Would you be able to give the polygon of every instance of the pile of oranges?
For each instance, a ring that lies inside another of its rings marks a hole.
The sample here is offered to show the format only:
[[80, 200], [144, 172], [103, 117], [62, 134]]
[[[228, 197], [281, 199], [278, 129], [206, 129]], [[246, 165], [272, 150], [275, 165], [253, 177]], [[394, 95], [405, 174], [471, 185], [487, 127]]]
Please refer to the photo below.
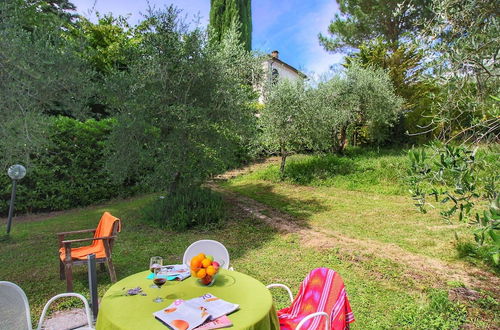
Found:
[[220, 264], [214, 260], [213, 256], [201, 253], [196, 256], [192, 258], [190, 263], [191, 271], [192, 276], [199, 278], [202, 284], [207, 285], [211, 283], [214, 277], [217, 273], [220, 267]]

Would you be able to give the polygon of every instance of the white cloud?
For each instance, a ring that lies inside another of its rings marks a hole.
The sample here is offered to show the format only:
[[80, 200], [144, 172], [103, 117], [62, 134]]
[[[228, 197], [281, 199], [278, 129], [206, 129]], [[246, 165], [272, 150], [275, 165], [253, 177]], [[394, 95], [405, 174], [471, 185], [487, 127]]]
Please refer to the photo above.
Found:
[[317, 8], [316, 12], [311, 12], [304, 16], [299, 23], [301, 26], [301, 32], [296, 36], [303, 46], [302, 55], [304, 63], [304, 68], [308, 73], [309, 75], [318, 76], [327, 72], [328, 72], [331, 66], [340, 64], [343, 61], [344, 55], [339, 53], [333, 54], [328, 52], [319, 44], [318, 35], [320, 32], [326, 34], [329, 25], [334, 16], [338, 11], [338, 7], [335, 1], [323, 1], [323, 4]]

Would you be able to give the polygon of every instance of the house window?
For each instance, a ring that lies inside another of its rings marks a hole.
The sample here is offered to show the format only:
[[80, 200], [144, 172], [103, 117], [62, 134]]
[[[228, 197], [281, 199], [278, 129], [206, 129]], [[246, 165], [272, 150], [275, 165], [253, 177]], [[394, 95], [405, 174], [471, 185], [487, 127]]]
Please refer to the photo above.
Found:
[[275, 68], [273, 68], [272, 71], [272, 84], [276, 84], [278, 81], [279, 77], [279, 73], [277, 69]]

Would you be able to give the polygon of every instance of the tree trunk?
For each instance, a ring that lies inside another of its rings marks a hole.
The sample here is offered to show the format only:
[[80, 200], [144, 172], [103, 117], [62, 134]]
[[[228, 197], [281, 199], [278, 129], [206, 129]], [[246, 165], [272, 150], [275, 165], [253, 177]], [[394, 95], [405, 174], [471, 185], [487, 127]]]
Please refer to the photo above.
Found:
[[173, 175], [173, 179], [169, 187], [169, 193], [174, 194], [178, 189], [180, 181], [180, 172], [177, 172]]
[[343, 127], [342, 128], [340, 134], [339, 152], [339, 153], [343, 153], [347, 144], [347, 127], [345, 126]]
[[334, 153], [338, 153], [342, 154], [347, 144], [347, 126], [343, 126], [340, 130], [340, 133], [334, 132], [333, 137], [332, 137], [334, 141], [333, 142], [332, 152]]
[[284, 150], [285, 149], [281, 148], [281, 157], [280, 172], [280, 176], [282, 181], [284, 179], [285, 171], [285, 166], [286, 162], [287, 154]]

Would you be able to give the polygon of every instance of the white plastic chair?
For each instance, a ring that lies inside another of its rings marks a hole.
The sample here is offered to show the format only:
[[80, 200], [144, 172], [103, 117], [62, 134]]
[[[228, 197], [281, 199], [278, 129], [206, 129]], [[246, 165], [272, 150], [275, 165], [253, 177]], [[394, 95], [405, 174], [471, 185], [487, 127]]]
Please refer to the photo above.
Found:
[[[325, 326], [324, 330], [330, 330], [329, 317], [329, 315], [325, 312], [317, 312], [310, 314], [303, 318], [299, 323], [295, 329], [296, 330], [300, 330], [305, 323], [309, 320], [316, 317], [325, 317], [326, 319]], [[291, 304], [293, 301], [293, 295], [291, 290], [286, 285], [280, 284], [271, 284], [266, 286], [268, 289], [277, 287], [285, 289], [288, 292]]]
[[[0, 329], [5, 330], [33, 330], [32, 326], [29, 303], [25, 293], [20, 287], [13, 283], [5, 281], [0, 281]], [[87, 318], [88, 329], [93, 329], [92, 326], [91, 314], [88, 302], [82, 295], [75, 293], [66, 293], [62, 294], [59, 294], [50, 299], [45, 306], [38, 324], [37, 330], [41, 330], [48, 309], [52, 302], [62, 297], [76, 297], [83, 301]]]
[[196, 256], [200, 253], [203, 253], [207, 255], [211, 255], [218, 260], [224, 263], [220, 266], [225, 269], [229, 269], [233, 270], [229, 266], [230, 259], [229, 254], [225, 246], [221, 243], [217, 241], [213, 240], [200, 240], [191, 244], [185, 251], [183, 258], [183, 262], [185, 265], [189, 265], [192, 258]]

